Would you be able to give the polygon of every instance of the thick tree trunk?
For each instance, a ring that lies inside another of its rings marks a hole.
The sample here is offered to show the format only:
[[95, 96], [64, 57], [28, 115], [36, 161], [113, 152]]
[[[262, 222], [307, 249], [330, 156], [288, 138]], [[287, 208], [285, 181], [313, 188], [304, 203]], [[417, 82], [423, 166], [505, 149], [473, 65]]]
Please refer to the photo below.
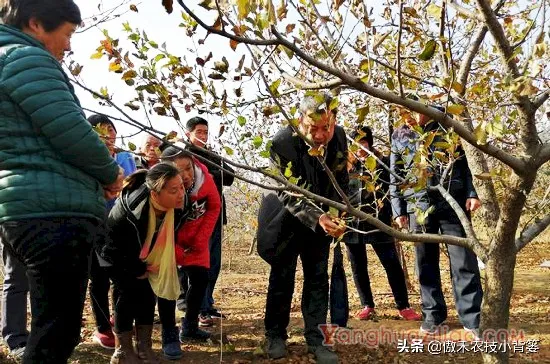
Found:
[[494, 238], [491, 244], [489, 256], [485, 271], [486, 276], [482, 309], [481, 332], [483, 341], [496, 342], [500, 349], [495, 352], [483, 354], [484, 363], [491, 364], [505, 364], [509, 362], [509, 355], [508, 350], [503, 350], [510, 338], [506, 333], [508, 329], [510, 304], [513, 286], [514, 270], [517, 254], [515, 244], [515, 238], [521, 215], [526, 199], [533, 185], [536, 173], [532, 173], [527, 176], [521, 177], [514, 175], [510, 178], [507, 192], [501, 206], [500, 218], [497, 223]]

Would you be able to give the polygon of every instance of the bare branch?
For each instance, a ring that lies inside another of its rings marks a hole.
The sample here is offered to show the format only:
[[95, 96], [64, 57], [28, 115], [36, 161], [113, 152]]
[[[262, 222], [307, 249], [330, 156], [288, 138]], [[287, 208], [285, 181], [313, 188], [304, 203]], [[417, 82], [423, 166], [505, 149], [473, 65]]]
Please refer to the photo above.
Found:
[[540, 95], [535, 98], [532, 103], [533, 103], [533, 108], [536, 110], [540, 108], [548, 99], [550, 96], [550, 90], [546, 90]]
[[404, 98], [404, 93], [401, 75], [401, 46], [403, 26], [403, 1], [399, 0], [399, 25], [397, 45], [396, 49], [397, 63], [397, 75], [400, 94], [401, 97]]
[[483, 17], [470, 10], [465, 8], [462, 6], [457, 4], [452, 0], [448, 2], [445, 2], [457, 12], [457, 13], [473, 20], [480, 21], [484, 21]]
[[253, 39], [245, 37], [236, 36], [227, 32], [222, 29], [218, 29], [208, 25], [205, 23], [193, 12], [184, 4], [183, 0], [177, 0], [180, 5], [190, 17], [194, 19], [198, 24], [209, 32], [215, 34], [222, 36], [241, 43], [257, 45], [277, 45], [280, 43], [276, 40], [270, 39], [265, 40], [259, 39]]
[[476, 244], [480, 244], [478, 240], [470, 220], [466, 215], [463, 209], [445, 188], [440, 184], [429, 189], [431, 190], [436, 190], [442, 195], [453, 210], [457, 215], [463, 227], [468, 238], [469, 238], [476, 242]]
[[524, 229], [518, 238], [517, 238], [515, 243], [516, 247], [516, 251], [518, 252], [522, 249], [535, 238], [547, 228], [550, 224], [550, 214], [543, 218], [534, 222]]
[[468, 79], [473, 61], [479, 50], [489, 29], [484, 25], [477, 30], [475, 34], [468, 50], [464, 55], [457, 77], [459, 83], [464, 87], [461, 93], [461, 96], [464, 96]]

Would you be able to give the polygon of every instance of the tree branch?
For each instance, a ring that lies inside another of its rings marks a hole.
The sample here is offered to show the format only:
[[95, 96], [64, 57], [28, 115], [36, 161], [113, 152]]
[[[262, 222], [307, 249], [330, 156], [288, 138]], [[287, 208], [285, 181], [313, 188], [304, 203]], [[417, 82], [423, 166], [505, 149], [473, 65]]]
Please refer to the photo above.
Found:
[[540, 95], [535, 98], [532, 103], [535, 110], [539, 109], [548, 99], [550, 96], [550, 90], [546, 90]]
[[461, 6], [457, 4], [452, 0], [448, 2], [447, 2], [449, 6], [453, 8], [457, 13], [466, 17], [467, 18], [478, 21], [484, 21], [483, 17], [480, 16], [474, 12]]
[[399, 22], [398, 37], [396, 50], [397, 62], [397, 75], [400, 94], [401, 97], [404, 98], [404, 93], [402, 81], [401, 76], [401, 46], [403, 26], [403, 1], [399, 0]]
[[235, 41], [242, 43], [257, 45], [277, 45], [280, 43], [276, 40], [272, 39], [263, 40], [259, 39], [252, 39], [250, 38], [237, 36], [233, 34], [228, 33], [222, 29], [218, 29], [208, 25], [205, 23], [184, 4], [183, 0], [177, 0], [180, 5], [190, 17], [194, 19], [198, 24], [209, 32], [215, 34], [217, 34]]
[[547, 228], [550, 224], [550, 214], [543, 218], [534, 222], [524, 229], [520, 235], [516, 240], [516, 251], [518, 252], [522, 249], [535, 238]]
[[355, 89], [366, 93], [372, 96], [392, 103], [403, 106], [413, 111], [426, 115], [439, 122], [444, 126], [448, 128], [453, 128], [456, 133], [469, 143], [477, 148], [501, 161], [520, 173], [524, 171], [526, 164], [524, 161], [509, 154], [503, 150], [495, 146], [487, 144], [482, 145], [478, 143], [474, 134], [459, 122], [453, 119], [437, 109], [429, 107], [423, 103], [408, 99], [402, 98], [392, 93], [371, 86], [365, 83], [359, 78], [349, 75], [342, 71], [331, 67], [305, 53], [300, 49], [280, 35], [276, 29], [272, 26], [272, 32], [281, 44], [294, 51], [295, 54], [310, 64], [334, 76], [338, 77], [347, 85]]

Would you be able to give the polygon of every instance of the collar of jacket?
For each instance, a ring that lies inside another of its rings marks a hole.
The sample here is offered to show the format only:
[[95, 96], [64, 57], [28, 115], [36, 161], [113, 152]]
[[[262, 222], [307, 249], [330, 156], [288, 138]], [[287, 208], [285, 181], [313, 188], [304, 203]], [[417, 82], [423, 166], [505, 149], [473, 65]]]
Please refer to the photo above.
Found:
[[[146, 185], [144, 184], [135, 190], [131, 191], [123, 191], [123, 194], [120, 199], [120, 204], [121, 203], [126, 215], [131, 219], [133, 223], [137, 226], [142, 216], [143, 212], [149, 208], [148, 204], [150, 192]], [[184, 208], [180, 209], [175, 209], [174, 227], [176, 231], [184, 221], [189, 213], [191, 204], [187, 195], [186, 195]]]
[[[8, 33], [13, 36], [20, 39], [20, 43], [24, 45], [35, 46], [42, 48], [45, 50], [47, 50], [42, 42], [31, 36], [25, 33], [21, 30], [10, 25], [0, 24], [0, 32], [4, 32]], [[6, 44], [0, 44], [0, 46], [4, 46]], [[13, 41], [9, 42], [13, 44]]]

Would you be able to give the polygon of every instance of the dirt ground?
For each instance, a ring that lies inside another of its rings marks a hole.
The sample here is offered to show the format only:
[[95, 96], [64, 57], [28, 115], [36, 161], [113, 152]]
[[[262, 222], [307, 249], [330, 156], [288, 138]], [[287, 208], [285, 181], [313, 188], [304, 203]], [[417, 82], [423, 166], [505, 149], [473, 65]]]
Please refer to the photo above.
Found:
[[[249, 233], [244, 236], [233, 234], [224, 243], [223, 269], [215, 294], [216, 304], [229, 318], [218, 323], [211, 329], [216, 339], [210, 343], [183, 346], [184, 355], [180, 363], [314, 363], [313, 356], [307, 355], [303, 335], [303, 323], [300, 310], [301, 289], [303, 278], [299, 266], [289, 331], [289, 358], [275, 361], [266, 359], [261, 348], [263, 339], [263, 318], [268, 272], [268, 266], [256, 255], [247, 255], [251, 239]], [[516, 353], [510, 356], [512, 363], [550, 362], [550, 269], [538, 267], [542, 261], [550, 258], [550, 241], [544, 243], [534, 242], [519, 254], [510, 317], [510, 327], [517, 330], [524, 330], [526, 336], [520, 340], [538, 340], [538, 353]], [[472, 364], [481, 362], [481, 354], [472, 352], [458, 353], [456, 349], [448, 349], [454, 353], [440, 354], [429, 354], [427, 348], [429, 340], [425, 340], [424, 353], [399, 352], [397, 343], [386, 344], [375, 347], [366, 344], [346, 345], [336, 345], [342, 363], [462, 363], [467, 361]], [[374, 321], [362, 321], [352, 318], [349, 324], [350, 328], [380, 332], [380, 328], [404, 335], [417, 335], [420, 322], [407, 322], [399, 319], [393, 305], [393, 299], [383, 269], [371, 248], [369, 248], [369, 270], [377, 307], [377, 315]], [[87, 301], [81, 343], [76, 349], [70, 361], [75, 364], [108, 363], [111, 353], [92, 342], [94, 322], [90, 307]], [[446, 323], [452, 331], [446, 336], [434, 338], [442, 341], [460, 338], [470, 339], [461, 328], [454, 309], [447, 258], [442, 254], [442, 274], [445, 293], [449, 307], [449, 318]], [[403, 247], [407, 258], [408, 271], [411, 278], [410, 302], [415, 309], [419, 309], [418, 283], [414, 275], [414, 254], [412, 245], [408, 244]], [[359, 299], [352, 281], [349, 265], [346, 261], [351, 309], [353, 316], [360, 308]], [[160, 356], [160, 325], [155, 328], [154, 346]], [[3, 346], [0, 352], [0, 363], [15, 363], [6, 356], [6, 350]], [[527, 347], [518, 343], [517, 348], [525, 351]]]

